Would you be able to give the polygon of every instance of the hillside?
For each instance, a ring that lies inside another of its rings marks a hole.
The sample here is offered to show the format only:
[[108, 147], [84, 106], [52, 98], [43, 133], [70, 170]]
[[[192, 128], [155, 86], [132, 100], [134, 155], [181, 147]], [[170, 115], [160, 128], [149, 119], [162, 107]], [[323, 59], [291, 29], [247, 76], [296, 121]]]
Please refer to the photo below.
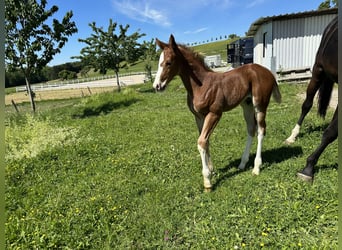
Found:
[[195, 51], [200, 52], [205, 56], [208, 55], [213, 55], [220, 54], [223, 61], [227, 61], [227, 44], [228, 44], [233, 41], [230, 39], [226, 39], [228, 40], [223, 40], [215, 42], [205, 44], [194, 46], [193, 47]]
[[[222, 40], [204, 44], [198, 45], [192, 47], [196, 52], [200, 52], [204, 56], [215, 55], [220, 54], [223, 61], [227, 61], [227, 44], [228, 44], [235, 40], [228, 39], [224, 39], [226, 40]], [[155, 70], [157, 70], [157, 60], [156, 63]], [[132, 67], [130, 70], [132, 71]]]

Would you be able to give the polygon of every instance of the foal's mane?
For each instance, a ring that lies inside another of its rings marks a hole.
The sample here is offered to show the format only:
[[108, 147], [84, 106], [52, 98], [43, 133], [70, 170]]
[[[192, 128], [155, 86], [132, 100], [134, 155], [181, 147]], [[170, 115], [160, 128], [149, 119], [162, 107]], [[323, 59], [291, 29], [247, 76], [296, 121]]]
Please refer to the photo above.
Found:
[[182, 44], [178, 44], [179, 48], [181, 49], [182, 53], [185, 58], [189, 63], [191, 67], [196, 67], [196, 62], [209, 71], [212, 71], [212, 69], [206, 65], [203, 55], [202, 55], [198, 52], [196, 52], [191, 48], [187, 46]]

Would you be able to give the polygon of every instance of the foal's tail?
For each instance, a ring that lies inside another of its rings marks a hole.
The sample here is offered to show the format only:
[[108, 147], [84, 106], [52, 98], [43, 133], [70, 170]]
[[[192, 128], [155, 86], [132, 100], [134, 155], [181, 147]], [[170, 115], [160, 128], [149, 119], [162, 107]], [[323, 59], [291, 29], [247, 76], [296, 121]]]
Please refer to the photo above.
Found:
[[274, 99], [277, 103], [281, 103], [281, 101], [282, 97], [280, 92], [279, 89], [278, 85], [276, 81], [275, 79], [274, 84], [272, 91], [272, 94]]
[[324, 118], [326, 114], [327, 109], [330, 101], [333, 88], [334, 84], [334, 81], [333, 81], [326, 79], [320, 86], [318, 94], [318, 114], [322, 117]]

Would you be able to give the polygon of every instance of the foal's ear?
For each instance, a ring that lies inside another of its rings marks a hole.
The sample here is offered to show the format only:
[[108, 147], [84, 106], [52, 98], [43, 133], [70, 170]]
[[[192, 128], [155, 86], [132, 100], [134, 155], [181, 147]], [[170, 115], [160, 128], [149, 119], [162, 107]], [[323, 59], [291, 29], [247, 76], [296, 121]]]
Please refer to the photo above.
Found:
[[169, 43], [170, 47], [174, 50], [178, 49], [178, 45], [177, 45], [174, 37], [171, 33], [169, 40]]
[[165, 50], [163, 49], [169, 45], [165, 43], [156, 38], [156, 44], [163, 50]]

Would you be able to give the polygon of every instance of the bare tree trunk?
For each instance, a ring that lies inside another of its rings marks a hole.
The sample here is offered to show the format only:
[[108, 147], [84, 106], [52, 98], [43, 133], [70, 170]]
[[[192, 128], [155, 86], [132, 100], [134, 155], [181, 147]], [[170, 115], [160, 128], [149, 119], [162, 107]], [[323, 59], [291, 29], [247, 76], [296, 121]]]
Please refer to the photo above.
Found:
[[154, 81], [152, 73], [152, 71], [150, 71], [149, 74], [149, 78], [151, 83], [155, 82]]
[[[145, 68], [146, 76], [148, 80], [152, 83], [153, 83], [152, 69], [152, 65], [150, 64], [152, 64], [150, 59], [147, 59], [146, 61]], [[147, 80], [146, 82], [148, 82]]]
[[28, 77], [25, 77], [26, 85], [26, 89], [30, 99], [32, 111], [34, 112], [36, 111], [35, 100], [34, 102], [35, 93], [32, 91], [31, 86], [27, 78]]
[[115, 71], [117, 81], [118, 91], [119, 93], [121, 91], [121, 87], [119, 79], [119, 76], [117, 71]]

